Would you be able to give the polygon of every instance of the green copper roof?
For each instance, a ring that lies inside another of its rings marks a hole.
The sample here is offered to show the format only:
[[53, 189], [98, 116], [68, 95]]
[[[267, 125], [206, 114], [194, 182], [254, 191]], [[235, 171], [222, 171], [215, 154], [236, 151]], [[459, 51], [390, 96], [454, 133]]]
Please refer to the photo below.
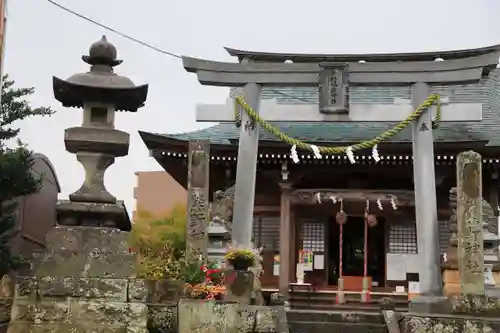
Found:
[[[279, 123], [279, 128], [290, 136], [296, 138], [311, 142], [358, 142], [373, 138], [390, 127], [390, 125], [384, 124], [370, 124], [334, 123], [322, 124], [300, 123]], [[209, 140], [215, 144], [229, 144], [231, 140], [238, 139], [240, 131], [234, 124], [219, 124], [208, 128], [192, 132], [179, 134], [164, 135], [168, 137], [183, 140]], [[469, 126], [462, 124], [456, 124], [451, 126], [448, 124], [435, 132], [435, 137], [436, 141], [448, 142], [489, 140], [485, 136], [472, 130]], [[394, 138], [393, 142], [400, 142], [411, 141], [411, 131], [407, 129]], [[276, 139], [261, 129], [260, 136], [260, 140], [274, 140]]]
[[[467, 84], [456, 86], [445, 86], [433, 85], [430, 93], [438, 93], [449, 98], [452, 103], [482, 102], [484, 106], [483, 111], [483, 121], [467, 123], [442, 123], [439, 129], [434, 132], [436, 142], [490, 141], [490, 145], [500, 145], [500, 70], [491, 71], [489, 77], [476, 84]], [[391, 127], [395, 123], [278, 123], [279, 128], [289, 136], [311, 142], [341, 142], [352, 143], [370, 139]], [[350, 103], [392, 103], [394, 98], [409, 98], [409, 87], [360, 87], [351, 91]], [[183, 140], [191, 140], [195, 139], [208, 140], [215, 144], [230, 144], [229, 140], [238, 139], [240, 130], [233, 124], [219, 124], [208, 128], [188, 133], [167, 135], [167, 137]], [[307, 101], [315, 104], [318, 100], [317, 89], [309, 88], [275, 88], [280, 92], [292, 97], [287, 97], [273, 90], [263, 89], [263, 98], [276, 98], [281, 103], [286, 104], [303, 103]], [[411, 141], [411, 131], [408, 127], [391, 141], [394, 142], [406, 142]], [[261, 129], [260, 136], [261, 140], [274, 140], [276, 139]]]

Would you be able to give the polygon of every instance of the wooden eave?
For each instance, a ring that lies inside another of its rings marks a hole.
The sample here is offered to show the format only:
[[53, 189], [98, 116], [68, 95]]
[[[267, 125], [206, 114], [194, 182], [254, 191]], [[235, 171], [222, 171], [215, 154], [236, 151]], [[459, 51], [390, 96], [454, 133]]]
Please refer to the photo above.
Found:
[[[151, 155], [161, 166], [167, 172], [183, 186], [187, 186], [187, 177], [188, 151], [189, 141], [172, 138], [166, 136], [139, 131], [139, 134], [149, 150]], [[441, 143], [435, 143], [435, 164], [443, 166], [454, 166], [456, 162], [455, 157], [459, 152], [470, 149], [479, 152], [483, 157], [483, 162], [494, 167], [500, 164], [500, 147], [494, 147], [486, 146], [487, 141], [475, 141], [477, 142]], [[370, 149], [364, 150], [355, 155], [357, 165], [363, 166], [386, 165], [412, 165], [412, 152], [411, 143], [399, 143], [381, 144], [378, 151], [382, 160], [376, 163], [372, 158]], [[292, 165], [289, 154], [291, 148], [283, 143], [262, 140], [259, 145], [258, 162], [264, 165], [280, 163], [287, 160]], [[238, 146], [236, 140], [231, 144], [211, 144], [211, 162], [215, 165], [234, 165], [237, 160]], [[321, 160], [315, 159], [313, 155], [307, 152], [299, 152], [300, 161], [298, 166], [329, 165], [347, 166], [351, 164], [344, 154], [326, 155]], [[331, 145], [346, 146], [345, 142], [336, 144], [331, 142]]]
[[282, 62], [289, 60], [296, 62], [355, 62], [363, 60], [369, 62], [394, 62], [417, 61], [433, 61], [437, 58], [442, 58], [446, 60], [460, 59], [494, 53], [500, 51], [500, 44], [486, 47], [470, 49], [424, 52], [402, 53], [392, 53], [352, 54], [311, 54], [289, 53], [277, 53], [267, 52], [247, 51], [225, 47], [225, 50], [232, 56], [238, 57], [239, 59], [248, 58], [255, 61], [270, 62]]
[[291, 192], [291, 203], [296, 204], [318, 204], [318, 192], [320, 195], [320, 203], [332, 203], [330, 197], [342, 198], [343, 201], [354, 201], [361, 202], [372, 201], [374, 202], [378, 200], [385, 203], [395, 199], [397, 206], [414, 206], [414, 191], [410, 190], [392, 190], [355, 189], [298, 189]]

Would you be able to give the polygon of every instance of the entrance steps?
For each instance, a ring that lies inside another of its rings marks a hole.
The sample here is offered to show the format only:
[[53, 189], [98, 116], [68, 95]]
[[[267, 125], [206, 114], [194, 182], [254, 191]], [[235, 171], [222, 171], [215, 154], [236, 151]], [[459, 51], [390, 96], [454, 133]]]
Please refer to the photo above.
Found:
[[344, 292], [345, 303], [341, 304], [336, 304], [336, 291], [313, 291], [309, 292], [303, 291], [295, 291], [290, 294], [289, 301], [291, 309], [302, 310], [345, 310], [373, 312], [380, 313], [381, 307], [387, 308], [387, 302], [389, 299], [392, 303], [394, 311], [399, 312], [408, 312], [408, 300], [406, 294], [372, 293], [370, 303], [361, 303], [361, 296], [359, 292]]
[[378, 313], [357, 311], [355, 312], [348, 310], [327, 311], [315, 310], [291, 310], [287, 312], [287, 319], [290, 333], [364, 333], [368, 332], [375, 333], [388, 333], [388, 329], [384, 321], [384, 317], [380, 311]]

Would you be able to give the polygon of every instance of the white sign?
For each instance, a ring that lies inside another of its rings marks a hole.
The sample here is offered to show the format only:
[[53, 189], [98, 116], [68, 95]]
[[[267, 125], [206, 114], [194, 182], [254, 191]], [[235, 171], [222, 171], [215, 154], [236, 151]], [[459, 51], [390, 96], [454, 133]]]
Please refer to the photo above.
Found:
[[420, 292], [419, 282], [411, 281], [409, 282], [408, 283], [408, 293], [413, 294], [419, 294]]
[[484, 284], [488, 286], [495, 286], [496, 284], [496, 282], [494, 278], [492, 268], [493, 270], [493, 265], [489, 264], [485, 264], [484, 267]]
[[388, 253], [386, 257], [387, 261], [387, 280], [394, 281], [405, 281], [406, 279], [407, 267], [407, 263], [408, 259], [406, 255], [402, 254], [396, 254]]
[[275, 276], [279, 276], [280, 274], [280, 264], [274, 264], [273, 267], [273, 275]]
[[298, 284], [303, 284], [304, 282], [304, 269], [303, 264], [298, 263], [296, 267], [296, 279]]
[[321, 270], [325, 269], [324, 268], [324, 255], [317, 254], [315, 255], [314, 256], [314, 269]]

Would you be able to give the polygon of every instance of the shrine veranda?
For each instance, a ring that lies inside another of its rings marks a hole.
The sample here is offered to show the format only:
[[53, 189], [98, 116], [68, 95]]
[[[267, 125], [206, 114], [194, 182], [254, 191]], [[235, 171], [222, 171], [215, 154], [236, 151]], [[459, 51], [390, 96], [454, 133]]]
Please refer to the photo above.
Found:
[[[483, 156], [483, 197], [494, 207], [498, 207], [500, 135], [496, 129], [500, 124], [500, 70], [496, 68], [500, 54], [500, 45], [481, 49], [411, 54], [349, 55], [281, 54], [228, 50], [240, 63], [224, 63], [183, 57], [185, 69], [196, 74], [201, 84], [232, 87], [228, 103], [220, 105], [199, 105], [196, 120], [221, 123], [207, 129], [177, 135], [140, 133], [152, 156], [180, 183], [188, 189], [191, 207], [194, 203], [193, 196], [206, 203], [189, 222], [189, 235], [199, 248], [206, 246], [205, 231], [208, 206], [214, 192], [236, 184], [233, 223], [233, 241], [246, 247], [252, 237], [258, 245], [265, 245], [263, 287], [289, 292], [289, 284], [300, 278], [297, 269], [304, 270], [304, 280], [314, 284], [316, 288], [367, 291], [392, 291], [417, 285], [420, 293], [432, 295], [441, 293], [441, 256], [448, 249], [450, 237], [448, 192], [456, 183], [456, 155], [465, 150], [474, 150]], [[368, 142], [408, 117], [431, 96], [438, 96], [441, 108], [436, 119], [436, 103], [425, 109], [400, 132], [377, 144], [376, 152], [369, 144], [365, 149], [350, 151], [357, 143]], [[240, 105], [235, 113], [236, 96], [264, 120], [277, 126], [273, 136]], [[284, 143], [282, 133], [307, 144], [304, 150], [299, 144], [293, 157], [290, 141]], [[344, 147], [342, 153], [332, 154], [321, 147]], [[197, 171], [192, 165], [193, 160], [207, 162]], [[304, 263], [304, 257], [312, 258], [313, 263]]]

